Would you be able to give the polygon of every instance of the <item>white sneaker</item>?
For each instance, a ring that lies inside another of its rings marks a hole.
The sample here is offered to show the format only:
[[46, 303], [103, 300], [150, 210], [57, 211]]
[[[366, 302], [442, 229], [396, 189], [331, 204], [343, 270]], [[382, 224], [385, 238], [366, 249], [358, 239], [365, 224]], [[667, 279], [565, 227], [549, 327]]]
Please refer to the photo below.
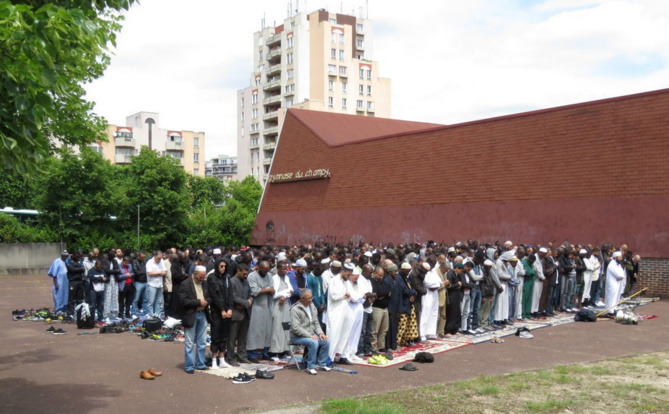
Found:
[[474, 331], [477, 333], [482, 333], [486, 332], [485, 330], [481, 328], [478, 328]]
[[597, 307], [604, 307], [605, 305], [606, 304], [601, 301], [598, 301], [596, 304]]
[[275, 362], [280, 362], [280, 358], [279, 358], [275, 356], [276, 357], [272, 357], [271, 360]]
[[306, 371], [308, 374], [313, 375], [317, 375], [317, 371], [316, 370], [312, 368], [308, 368]]
[[521, 331], [523, 332], [520, 332], [519, 337], [525, 339], [529, 339], [533, 338], [533, 335], [529, 332], [525, 331]]
[[219, 367], [222, 368], [231, 368], [232, 366], [226, 362], [224, 358], [218, 358], [219, 363]]
[[420, 342], [425, 342], [427, 338], [424, 336], [420, 336], [419, 338]]
[[467, 334], [468, 333], [472, 335], [476, 334], [478, 332], [474, 330], [469, 329], [471, 330], [467, 330]]
[[347, 358], [347, 359], [352, 362], [357, 363], [362, 363], [363, 361], [364, 360], [355, 355], [352, 355]]
[[321, 370], [325, 372], [330, 372], [332, 369], [330, 367], [326, 366], [320, 366], [316, 367], [320, 370]]

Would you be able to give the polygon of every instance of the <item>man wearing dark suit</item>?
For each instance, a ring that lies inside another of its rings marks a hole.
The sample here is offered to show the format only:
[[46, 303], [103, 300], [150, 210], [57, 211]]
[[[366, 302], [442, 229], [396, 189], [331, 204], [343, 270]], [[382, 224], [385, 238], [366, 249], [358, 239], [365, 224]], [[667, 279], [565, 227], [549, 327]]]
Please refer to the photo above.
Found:
[[229, 363], [234, 366], [238, 366], [237, 362], [234, 358], [236, 344], [237, 348], [237, 358], [240, 363], [247, 363], [251, 362], [247, 358], [246, 343], [250, 320], [250, 315], [253, 299], [250, 295], [250, 290], [247, 277], [249, 271], [248, 265], [244, 263], [240, 263], [237, 267], [237, 274], [229, 280], [232, 292], [233, 311], [231, 320], [230, 331], [227, 343], [227, 358]]
[[[184, 310], [182, 324], [184, 328], [185, 344], [185, 372], [192, 375], [195, 369], [202, 370], [206, 370], [205, 360], [206, 342], [207, 324], [209, 320], [209, 304], [211, 300], [206, 283], [204, 283], [206, 275], [206, 268], [203, 266], [196, 266], [193, 276], [182, 283], [180, 287], [179, 298]], [[194, 343], [196, 347], [195, 360], [193, 357], [193, 349]]]

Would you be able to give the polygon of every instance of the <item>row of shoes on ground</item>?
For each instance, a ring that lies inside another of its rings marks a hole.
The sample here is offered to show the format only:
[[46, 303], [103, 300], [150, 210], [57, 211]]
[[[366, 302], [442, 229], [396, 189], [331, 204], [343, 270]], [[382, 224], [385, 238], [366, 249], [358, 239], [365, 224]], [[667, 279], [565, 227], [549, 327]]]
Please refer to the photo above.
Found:
[[143, 379], [148, 380], [152, 380], [163, 375], [163, 373], [158, 371], [156, 371], [152, 368], [148, 370], [140, 372], [140, 378]]
[[305, 370], [308, 374], [313, 375], [317, 375], [317, 370], [323, 371], [325, 372], [329, 372], [333, 369], [332, 368], [325, 366], [317, 366], [316, 369], [312, 368], [308, 368]]
[[533, 338], [533, 336], [530, 332], [530, 330], [526, 327], [520, 327], [522, 328], [518, 328], [515, 334], [517, 336], [524, 339], [529, 339]]

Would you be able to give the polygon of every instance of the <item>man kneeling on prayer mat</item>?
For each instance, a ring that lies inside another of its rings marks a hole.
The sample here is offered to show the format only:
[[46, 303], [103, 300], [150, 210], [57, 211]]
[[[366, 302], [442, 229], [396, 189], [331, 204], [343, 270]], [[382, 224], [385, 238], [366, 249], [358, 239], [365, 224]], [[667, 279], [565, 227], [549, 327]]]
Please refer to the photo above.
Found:
[[300, 290], [300, 300], [291, 307], [291, 326], [290, 330], [291, 340], [293, 344], [306, 346], [307, 350], [306, 358], [307, 366], [306, 372], [312, 375], [317, 375], [316, 368], [325, 371], [332, 370], [327, 365], [327, 361], [329, 353], [329, 342], [328, 337], [324, 334], [318, 321], [318, 313], [316, 307], [312, 304], [313, 294], [310, 289], [304, 288]]

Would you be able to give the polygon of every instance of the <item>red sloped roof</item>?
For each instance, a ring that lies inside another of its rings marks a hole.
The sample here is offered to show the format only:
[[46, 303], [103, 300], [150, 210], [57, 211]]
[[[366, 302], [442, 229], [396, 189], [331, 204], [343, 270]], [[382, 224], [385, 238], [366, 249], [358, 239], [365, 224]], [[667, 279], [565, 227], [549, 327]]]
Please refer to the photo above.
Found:
[[328, 147], [332, 147], [390, 137], [430, 131], [444, 127], [444, 125], [427, 123], [397, 120], [392, 119], [333, 113], [301, 109], [289, 109], [289, 112], [325, 143]]

